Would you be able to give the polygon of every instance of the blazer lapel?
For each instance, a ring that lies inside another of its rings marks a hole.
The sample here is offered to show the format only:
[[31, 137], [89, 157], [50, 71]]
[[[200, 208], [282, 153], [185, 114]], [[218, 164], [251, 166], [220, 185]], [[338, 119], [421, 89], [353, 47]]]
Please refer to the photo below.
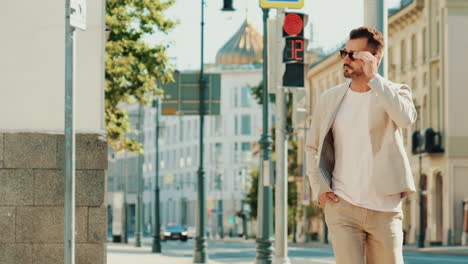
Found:
[[351, 82], [350, 78], [345, 83], [341, 85], [341, 86], [336, 93], [336, 96], [333, 96], [330, 100], [327, 108], [326, 109], [326, 122], [323, 124], [326, 124], [325, 129], [322, 134], [321, 132], [322, 138], [321, 140], [323, 140], [328, 132], [334, 121], [340, 105], [348, 89]]

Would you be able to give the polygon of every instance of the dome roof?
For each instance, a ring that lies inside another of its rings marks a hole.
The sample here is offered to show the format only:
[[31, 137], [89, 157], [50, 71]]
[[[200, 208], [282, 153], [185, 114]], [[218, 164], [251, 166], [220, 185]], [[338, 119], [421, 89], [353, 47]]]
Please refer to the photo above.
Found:
[[247, 18], [239, 29], [223, 47], [217, 52], [216, 59], [216, 64], [247, 64], [262, 61], [263, 39], [262, 35], [257, 32], [251, 22]]

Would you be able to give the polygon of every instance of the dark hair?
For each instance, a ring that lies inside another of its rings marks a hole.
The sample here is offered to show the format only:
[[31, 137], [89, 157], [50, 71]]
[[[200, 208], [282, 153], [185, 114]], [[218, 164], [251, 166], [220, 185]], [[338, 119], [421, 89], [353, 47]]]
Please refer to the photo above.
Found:
[[372, 49], [377, 53], [375, 54], [381, 54], [383, 50], [384, 46], [384, 39], [382, 33], [377, 30], [373, 28], [365, 27], [360, 27], [356, 29], [355, 29], [350, 32], [350, 39], [366, 38], [367, 40], [367, 46]]

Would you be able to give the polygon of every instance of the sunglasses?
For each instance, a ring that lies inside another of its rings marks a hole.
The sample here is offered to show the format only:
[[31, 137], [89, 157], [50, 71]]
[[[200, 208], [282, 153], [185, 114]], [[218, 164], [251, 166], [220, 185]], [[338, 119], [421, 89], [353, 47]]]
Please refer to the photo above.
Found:
[[[346, 50], [342, 49], [338, 52], [340, 52], [340, 55], [343, 60], [346, 56], [347, 54], [352, 62], [353, 61], [357, 58], [355, 58], [353, 56], [354, 52], [355, 53], [354, 51], [348, 52]], [[372, 52], [371, 54], [375, 56], [374, 52], [373, 54]]]
[[342, 49], [338, 52], [340, 52], [341, 59], [342, 57], [343, 59], [348, 55], [350, 60], [353, 61], [356, 59], [353, 56], [354, 51], [348, 52], [346, 50]]

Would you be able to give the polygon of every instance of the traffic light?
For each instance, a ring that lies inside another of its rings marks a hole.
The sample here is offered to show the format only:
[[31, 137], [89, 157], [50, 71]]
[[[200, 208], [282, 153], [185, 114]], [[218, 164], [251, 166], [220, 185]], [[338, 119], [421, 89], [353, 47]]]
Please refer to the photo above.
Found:
[[424, 138], [420, 131], [414, 131], [412, 135], [412, 154], [414, 155], [419, 154], [424, 152]]
[[303, 37], [304, 24], [306, 24], [306, 21], [304, 21], [304, 18], [307, 18], [307, 15], [300, 13], [285, 13], [285, 16], [283, 26], [283, 37], [295, 37], [293, 36]]
[[440, 132], [436, 132], [431, 128], [429, 128], [425, 130], [424, 142], [425, 144], [425, 151], [429, 153], [443, 153], [444, 151], [443, 147], [442, 146], [442, 136]]
[[283, 26], [283, 38], [285, 38], [285, 45], [283, 53], [283, 63], [285, 63], [285, 72], [283, 76], [283, 86], [292, 87], [304, 87], [304, 69], [305, 52], [307, 45], [307, 41], [304, 37], [304, 27], [307, 23], [307, 15], [300, 13], [295, 13], [291, 12], [285, 14]]
[[223, 6], [222, 11], [235, 11], [235, 9], [233, 7], [233, 0], [224, 0], [224, 2]]

